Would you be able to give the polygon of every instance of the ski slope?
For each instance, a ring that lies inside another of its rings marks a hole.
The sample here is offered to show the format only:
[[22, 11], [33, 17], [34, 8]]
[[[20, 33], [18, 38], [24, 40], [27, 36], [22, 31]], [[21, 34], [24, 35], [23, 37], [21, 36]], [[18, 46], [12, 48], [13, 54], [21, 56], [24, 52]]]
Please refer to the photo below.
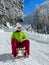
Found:
[[49, 35], [41, 34], [40, 34], [33, 32], [32, 33], [30, 32], [24, 31], [27, 35], [30, 41], [30, 53], [31, 53], [29, 58], [24, 58], [26, 59], [23, 58], [19, 59], [15, 59], [11, 57], [11, 48], [10, 37], [12, 33], [13, 32], [7, 32], [0, 30], [0, 65], [49, 65]]

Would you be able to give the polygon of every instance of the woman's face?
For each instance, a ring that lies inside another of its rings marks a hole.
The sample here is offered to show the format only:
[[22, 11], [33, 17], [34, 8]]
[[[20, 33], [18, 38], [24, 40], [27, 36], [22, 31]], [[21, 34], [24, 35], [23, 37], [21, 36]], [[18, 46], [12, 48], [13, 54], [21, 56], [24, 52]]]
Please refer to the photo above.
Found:
[[17, 27], [17, 30], [20, 31], [22, 30], [21, 27]]

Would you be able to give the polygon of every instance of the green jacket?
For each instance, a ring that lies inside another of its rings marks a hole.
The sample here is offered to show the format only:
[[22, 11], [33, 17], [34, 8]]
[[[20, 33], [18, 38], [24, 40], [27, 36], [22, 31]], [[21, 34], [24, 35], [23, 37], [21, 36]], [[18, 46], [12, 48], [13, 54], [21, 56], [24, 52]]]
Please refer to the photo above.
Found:
[[23, 41], [27, 39], [26, 35], [25, 34], [23, 31], [17, 32], [18, 31], [14, 32], [13, 32], [11, 36], [11, 40], [14, 39], [20, 40]]

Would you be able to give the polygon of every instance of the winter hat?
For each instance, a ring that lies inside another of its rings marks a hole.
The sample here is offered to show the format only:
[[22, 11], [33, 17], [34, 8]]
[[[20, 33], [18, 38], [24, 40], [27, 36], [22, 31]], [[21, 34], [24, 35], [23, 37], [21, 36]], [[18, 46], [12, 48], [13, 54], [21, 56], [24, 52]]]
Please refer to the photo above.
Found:
[[16, 27], [22, 27], [22, 26], [19, 22], [18, 24], [17, 22]]

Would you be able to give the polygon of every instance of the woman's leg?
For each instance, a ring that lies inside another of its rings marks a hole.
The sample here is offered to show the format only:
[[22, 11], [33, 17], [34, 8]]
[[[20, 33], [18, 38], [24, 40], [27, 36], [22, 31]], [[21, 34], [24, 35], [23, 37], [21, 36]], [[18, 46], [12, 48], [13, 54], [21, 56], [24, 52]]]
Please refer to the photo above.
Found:
[[22, 49], [24, 46], [26, 51], [25, 53], [29, 55], [30, 53], [30, 44], [29, 40], [26, 40], [22, 42], [22, 47], [21, 45]]
[[18, 53], [17, 49], [16, 51], [17, 45], [18, 43], [16, 39], [12, 39], [11, 43], [12, 47], [12, 53], [13, 55], [17, 55]]

